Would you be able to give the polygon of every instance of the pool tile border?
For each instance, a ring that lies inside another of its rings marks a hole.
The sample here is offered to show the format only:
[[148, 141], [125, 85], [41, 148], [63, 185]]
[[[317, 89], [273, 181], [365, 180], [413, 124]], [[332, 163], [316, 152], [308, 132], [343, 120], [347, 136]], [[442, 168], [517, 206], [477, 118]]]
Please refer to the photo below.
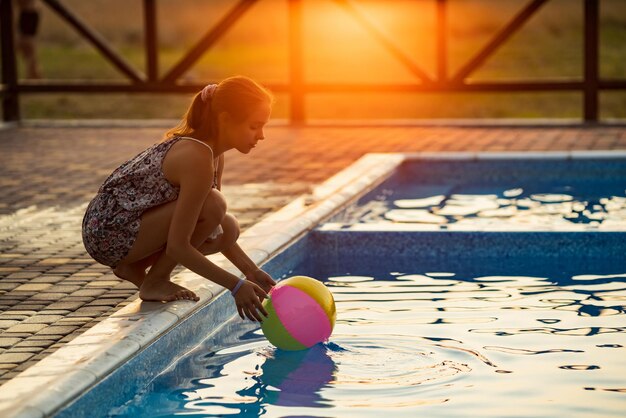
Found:
[[[39, 417], [50, 416], [84, 392], [96, 382], [109, 374], [181, 322], [226, 293], [224, 289], [188, 271], [182, 271], [174, 280], [195, 290], [200, 297], [200, 302], [179, 301], [166, 304], [136, 301], [125, 307], [5, 384], [0, 395], [0, 415], [7, 417]], [[311, 230], [338, 210], [381, 183], [405, 160], [433, 159], [450, 160], [479, 160], [524, 158], [528, 159], [625, 158], [626, 151], [572, 152], [488, 152], [484, 153], [458, 152], [387, 154], [368, 154], [325, 182], [313, 188], [309, 194], [301, 196], [245, 231], [240, 238], [241, 245], [257, 264], [262, 264], [287, 245]], [[239, 274], [222, 255], [210, 258], [216, 264], [234, 273]]]

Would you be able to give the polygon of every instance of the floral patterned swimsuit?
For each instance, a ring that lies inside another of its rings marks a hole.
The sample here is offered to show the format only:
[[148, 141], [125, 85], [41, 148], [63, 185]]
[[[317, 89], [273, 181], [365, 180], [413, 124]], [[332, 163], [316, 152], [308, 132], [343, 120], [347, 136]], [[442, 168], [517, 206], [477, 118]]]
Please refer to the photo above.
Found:
[[[82, 232], [83, 242], [87, 251], [97, 262], [114, 268], [129, 252], [137, 236], [139, 229], [141, 216], [145, 210], [178, 199], [179, 187], [173, 185], [166, 179], [161, 167], [165, 156], [174, 144], [183, 139], [193, 140], [210, 148], [207, 144], [193, 138], [185, 137], [175, 137], [167, 141], [155, 144], [130, 160], [118, 167], [105, 181], [94, 198], [87, 207], [82, 224]], [[209, 238], [214, 239], [224, 231], [220, 224]], [[217, 188], [217, 163], [212, 188]]]

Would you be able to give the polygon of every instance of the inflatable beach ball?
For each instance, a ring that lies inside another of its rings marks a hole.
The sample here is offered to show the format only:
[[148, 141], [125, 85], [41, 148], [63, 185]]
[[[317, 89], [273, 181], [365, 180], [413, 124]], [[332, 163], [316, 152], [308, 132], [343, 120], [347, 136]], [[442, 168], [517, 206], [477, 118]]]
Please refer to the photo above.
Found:
[[306, 349], [329, 338], [334, 327], [336, 316], [335, 302], [332, 294], [324, 284], [317, 280], [304, 276], [295, 276], [279, 282], [271, 291], [268, 298], [263, 301], [263, 305], [268, 313], [268, 317], [263, 320], [261, 324], [262, 331], [268, 340], [275, 346], [280, 349], [293, 351]]

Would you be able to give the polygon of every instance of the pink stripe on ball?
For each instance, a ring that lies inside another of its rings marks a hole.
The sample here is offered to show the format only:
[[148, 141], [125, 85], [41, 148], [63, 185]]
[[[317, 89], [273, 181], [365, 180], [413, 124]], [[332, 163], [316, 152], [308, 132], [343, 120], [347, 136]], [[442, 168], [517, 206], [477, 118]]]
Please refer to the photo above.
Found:
[[310, 347], [329, 338], [331, 331], [330, 322], [326, 313], [313, 298], [301, 290], [291, 286], [276, 286], [271, 293], [271, 297], [273, 305], [278, 317], [285, 328], [293, 338], [307, 347]]

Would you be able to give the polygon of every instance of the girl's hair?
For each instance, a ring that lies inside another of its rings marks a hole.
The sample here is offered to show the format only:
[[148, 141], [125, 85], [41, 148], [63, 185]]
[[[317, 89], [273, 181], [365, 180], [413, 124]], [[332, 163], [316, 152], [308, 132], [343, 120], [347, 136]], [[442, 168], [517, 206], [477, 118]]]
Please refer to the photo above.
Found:
[[211, 95], [204, 101], [200, 91], [195, 95], [190, 106], [186, 112], [183, 118], [177, 126], [166, 132], [164, 140], [179, 136], [192, 136], [198, 139], [214, 138], [217, 134], [218, 115], [222, 112], [227, 112], [238, 121], [243, 121], [260, 105], [266, 103], [273, 104], [274, 98], [269, 90], [247, 77], [241, 76], [235, 76], [226, 79], [219, 83]]

